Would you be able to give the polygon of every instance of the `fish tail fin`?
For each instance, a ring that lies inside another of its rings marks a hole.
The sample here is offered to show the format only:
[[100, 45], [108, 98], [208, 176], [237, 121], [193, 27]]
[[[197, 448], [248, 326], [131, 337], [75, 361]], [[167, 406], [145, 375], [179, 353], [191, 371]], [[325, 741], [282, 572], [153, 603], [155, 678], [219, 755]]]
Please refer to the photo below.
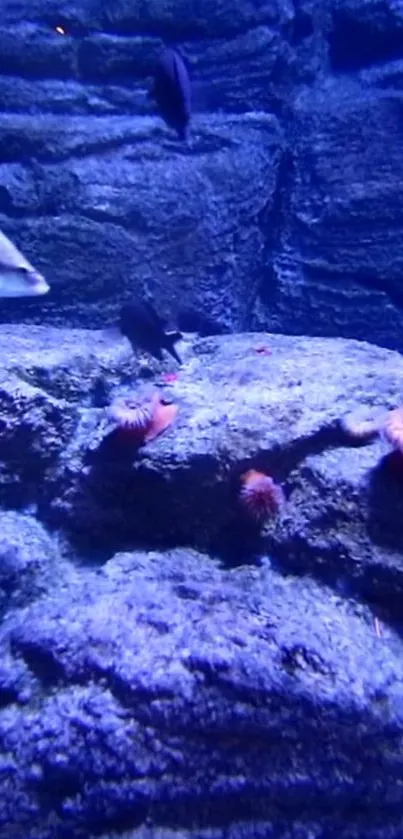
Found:
[[178, 341], [182, 340], [183, 336], [181, 332], [175, 331], [176, 332], [167, 333], [166, 336], [167, 341], [167, 345], [166, 349], [179, 364], [182, 364], [182, 361], [178, 354], [176, 350], [175, 345]]

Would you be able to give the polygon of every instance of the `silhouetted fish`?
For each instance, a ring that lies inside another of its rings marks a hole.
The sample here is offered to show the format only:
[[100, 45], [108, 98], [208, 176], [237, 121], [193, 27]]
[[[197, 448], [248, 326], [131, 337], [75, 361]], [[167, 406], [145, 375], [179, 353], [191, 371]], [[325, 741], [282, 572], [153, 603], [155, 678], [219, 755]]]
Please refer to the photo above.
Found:
[[38, 272], [34, 268], [10, 240], [0, 230], [0, 297], [4, 298], [25, 297], [44, 295], [49, 291], [49, 286], [43, 276]]
[[177, 324], [180, 330], [184, 332], [196, 332], [202, 337], [218, 335], [227, 333], [229, 331], [224, 327], [217, 323], [211, 318], [199, 312], [195, 309], [191, 307], [185, 307], [180, 309], [179, 310], [177, 316]]
[[182, 338], [181, 332], [165, 332], [165, 321], [157, 313], [151, 304], [146, 301], [137, 300], [123, 305], [120, 312], [120, 331], [128, 339], [131, 344], [145, 350], [159, 360], [163, 359], [162, 350], [169, 352], [173, 358], [181, 364], [181, 360], [175, 348], [175, 343]]
[[187, 139], [188, 127], [191, 114], [191, 87], [188, 72], [183, 60], [178, 52], [171, 48], [165, 48], [160, 54], [155, 71], [152, 93], [162, 117], [171, 128], [175, 129], [181, 139]]

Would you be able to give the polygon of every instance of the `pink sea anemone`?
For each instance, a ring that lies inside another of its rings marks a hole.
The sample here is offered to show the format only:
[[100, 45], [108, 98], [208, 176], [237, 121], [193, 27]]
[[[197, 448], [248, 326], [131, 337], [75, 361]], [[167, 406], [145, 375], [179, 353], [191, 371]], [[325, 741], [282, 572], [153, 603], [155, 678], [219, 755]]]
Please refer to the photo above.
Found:
[[176, 405], [163, 403], [157, 393], [147, 398], [139, 399], [132, 397], [118, 399], [113, 402], [109, 409], [109, 416], [116, 425], [118, 429], [130, 436], [131, 440], [140, 444], [148, 442], [155, 438], [170, 426], [176, 417], [178, 409]]
[[115, 400], [110, 407], [108, 412], [111, 419], [121, 428], [125, 430], [141, 433], [145, 433], [152, 421], [154, 406], [154, 399], [144, 402], [140, 402], [137, 400], [129, 397]]
[[285, 500], [283, 492], [280, 486], [274, 482], [271, 477], [263, 473], [253, 470], [249, 470], [241, 478], [240, 502], [247, 513], [255, 522], [262, 524], [267, 520], [279, 512]]

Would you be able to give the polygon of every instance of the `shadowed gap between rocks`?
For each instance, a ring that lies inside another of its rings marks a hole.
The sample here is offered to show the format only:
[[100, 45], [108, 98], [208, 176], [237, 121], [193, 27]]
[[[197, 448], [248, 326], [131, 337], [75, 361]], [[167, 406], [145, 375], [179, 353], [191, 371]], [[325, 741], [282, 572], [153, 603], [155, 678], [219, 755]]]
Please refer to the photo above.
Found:
[[[257, 296], [265, 306], [269, 307], [278, 292], [278, 284], [272, 255], [278, 250], [280, 252], [282, 248], [282, 238], [287, 228], [287, 208], [289, 203], [291, 186], [295, 171], [294, 159], [291, 147], [285, 147], [279, 166], [275, 191], [273, 196], [271, 208], [266, 205], [259, 215], [259, 225], [265, 238], [266, 272], [257, 291]], [[290, 114], [287, 119], [291, 119]]]

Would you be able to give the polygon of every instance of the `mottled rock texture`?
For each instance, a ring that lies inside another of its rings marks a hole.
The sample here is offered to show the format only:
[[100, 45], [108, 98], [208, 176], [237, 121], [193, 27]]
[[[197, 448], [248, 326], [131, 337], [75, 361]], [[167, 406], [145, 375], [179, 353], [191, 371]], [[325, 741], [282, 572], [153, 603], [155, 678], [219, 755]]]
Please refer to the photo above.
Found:
[[[164, 366], [132, 352], [127, 342], [104, 331], [13, 325], [0, 327], [0, 414], [3, 419], [2, 507], [19, 507], [0, 513], [0, 837], [4, 839], [264, 839], [402, 839], [403, 648], [401, 635], [403, 592], [403, 465], [391, 463], [388, 444], [380, 438], [360, 447], [342, 431], [339, 418], [371, 419], [402, 403], [403, 361], [397, 352], [354, 341], [261, 334], [203, 339], [188, 336], [181, 346], [182, 368], [167, 358]], [[116, 395], [131, 394], [151, 386], [179, 407], [177, 421], [160, 437], [140, 448], [105, 446], [105, 408]], [[239, 476], [250, 468], [264, 469], [283, 487], [286, 500], [282, 513], [258, 533], [239, 508]]]
[[137, 839], [284, 839], [337, 839], [401, 839], [403, 657], [401, 637], [384, 623], [378, 638], [370, 611], [308, 580], [279, 576], [266, 562], [259, 568], [223, 570], [215, 560], [189, 550], [175, 551], [117, 555], [100, 571], [83, 570], [63, 591], [55, 585], [53, 595], [11, 615], [0, 630], [0, 734], [2, 749], [0, 781], [0, 828], [3, 839], [82, 839], [89, 837]]
[[[403, 388], [403, 361], [398, 353], [353, 341], [262, 334], [186, 340], [181, 347], [182, 368], [167, 358], [166, 370], [177, 370], [177, 381], [167, 382], [157, 364], [132, 353], [128, 343], [105, 332], [34, 327], [28, 336], [24, 325], [0, 328], [0, 360], [9, 346], [14, 348], [2, 370], [1, 411], [8, 423], [3, 445], [2, 501], [6, 506], [35, 509], [43, 521], [64, 531], [81, 546], [107, 557], [122, 549], [184, 545], [221, 555], [230, 564], [251, 560], [255, 554], [274, 553], [286, 570], [312, 573], [337, 586], [358, 592], [400, 618], [403, 613], [403, 512], [402, 473], [382, 435], [366, 446], [359, 446], [343, 432], [339, 421], [351, 417], [366, 420], [401, 405]], [[106, 408], [116, 396], [143, 394], [143, 388], [156, 388], [164, 398], [178, 405], [177, 421], [161, 437], [138, 449], [111, 436]], [[283, 488], [287, 500], [281, 515], [269, 522], [260, 536], [242, 515], [238, 497], [240, 477], [250, 468], [269, 473]]]
[[[0, 328], [0, 838], [6, 839], [402, 839], [403, 648], [403, 475], [384, 438], [358, 447], [341, 429], [342, 416], [371, 417], [402, 404], [402, 310], [403, 10], [399, 0], [251, 0], [247, 2], [180, 0], [3, 0], [0, 27], [0, 226], [47, 276], [53, 291], [43, 300], [0, 301], [0, 320], [31, 323]], [[152, 295], [159, 309], [174, 318], [179, 303], [195, 304], [232, 329], [365, 338], [391, 350], [345, 340], [265, 334], [185, 341], [177, 381], [163, 375], [177, 369], [168, 358], [162, 369], [107, 332], [81, 329], [110, 324], [133, 291]], [[116, 395], [135, 393], [147, 383], [179, 406], [177, 421], [165, 434], [137, 451], [113, 447], [105, 433], [105, 408]], [[157, 116], [148, 97], [154, 58], [163, 40], [180, 46], [194, 79], [195, 111], [189, 145], [181, 144]], [[284, 489], [285, 508], [258, 533], [239, 506], [239, 478], [249, 467], [268, 471]]]
[[46, 591], [53, 591], [56, 579], [61, 580], [70, 569], [69, 563], [62, 563], [60, 554], [50, 537], [43, 528], [33, 517], [12, 511], [0, 512], [0, 617], [17, 606], [23, 606], [35, 599]]
[[[3, 0], [0, 33], [1, 74], [0, 79], [0, 225], [50, 279], [52, 294], [39, 301], [1, 301], [1, 320], [44, 321], [60, 325], [102, 326], [115, 320], [120, 303], [134, 291], [150, 293], [163, 311], [174, 318], [179, 301], [196, 304], [233, 329], [264, 328], [276, 331], [362, 338], [393, 348], [403, 348], [402, 294], [403, 254], [402, 170], [403, 94], [403, 15], [397, 0], [301, 0], [277, 2], [198, 3], [81, 0], [75, 3]], [[156, 115], [148, 96], [155, 53], [164, 40], [180, 46], [194, 79], [195, 116], [189, 145], [180, 144]], [[55, 27], [62, 26], [67, 34], [58, 36]]]

